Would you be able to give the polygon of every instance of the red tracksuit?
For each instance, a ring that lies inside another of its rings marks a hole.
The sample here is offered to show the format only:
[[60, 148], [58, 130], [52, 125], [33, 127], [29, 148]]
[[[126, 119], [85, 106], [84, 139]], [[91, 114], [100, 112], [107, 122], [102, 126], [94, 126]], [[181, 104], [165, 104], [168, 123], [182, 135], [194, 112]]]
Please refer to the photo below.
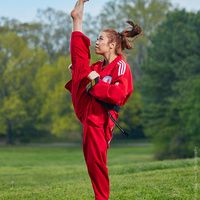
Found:
[[[108, 200], [110, 191], [107, 164], [107, 150], [112, 137], [112, 130], [114, 126], [113, 122], [109, 117], [106, 109], [99, 100], [104, 102], [121, 106], [124, 105], [133, 90], [133, 86], [132, 77], [129, 65], [123, 60], [122, 56], [119, 56], [104, 69], [102, 69], [103, 61], [100, 61], [89, 67], [90, 57], [90, 52], [89, 48], [90, 44], [90, 40], [80, 32], [73, 32], [71, 36], [71, 42], [70, 46], [72, 66], [72, 80], [68, 82], [65, 86], [71, 93], [73, 106], [76, 114], [83, 126], [83, 151], [89, 175], [91, 180], [95, 195], [95, 200]], [[87, 94], [86, 90], [86, 86], [89, 82], [87, 75], [94, 70], [100, 74], [100, 80]], [[118, 117], [118, 113], [111, 109], [111, 113], [116, 120]]]

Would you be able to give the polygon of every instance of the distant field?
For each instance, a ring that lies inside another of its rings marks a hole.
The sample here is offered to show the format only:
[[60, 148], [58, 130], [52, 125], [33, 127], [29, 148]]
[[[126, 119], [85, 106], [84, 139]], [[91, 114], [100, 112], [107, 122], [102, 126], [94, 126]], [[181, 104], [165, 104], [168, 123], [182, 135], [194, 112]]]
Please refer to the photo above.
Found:
[[[41, 147], [0, 147], [0, 200], [93, 200], [93, 193], [89, 178], [86, 169], [82, 153], [81, 147]], [[111, 184], [111, 195], [110, 200], [200, 200], [200, 166], [199, 168], [200, 159], [189, 159], [169, 161], [154, 161], [152, 153], [153, 149], [151, 145], [131, 146], [125, 144], [121, 146], [113, 145], [109, 151], [109, 168]]]

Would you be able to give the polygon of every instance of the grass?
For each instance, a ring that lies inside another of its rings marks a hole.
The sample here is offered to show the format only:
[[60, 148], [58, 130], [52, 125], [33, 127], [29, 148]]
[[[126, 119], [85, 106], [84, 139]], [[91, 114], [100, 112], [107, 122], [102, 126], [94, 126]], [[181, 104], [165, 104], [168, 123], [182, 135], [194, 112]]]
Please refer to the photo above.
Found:
[[[91, 184], [86, 169], [81, 147], [44, 147], [34, 146], [30, 147], [0, 147], [0, 199], [3, 200], [90, 200], [94, 199]], [[110, 200], [196, 200], [200, 199], [200, 180], [199, 176], [200, 172], [199, 164], [200, 160], [198, 159], [169, 160], [161, 161], [154, 161], [152, 153], [153, 149], [152, 145], [130, 146], [124, 144], [121, 146], [113, 145], [109, 151], [109, 167], [111, 186], [111, 193]]]

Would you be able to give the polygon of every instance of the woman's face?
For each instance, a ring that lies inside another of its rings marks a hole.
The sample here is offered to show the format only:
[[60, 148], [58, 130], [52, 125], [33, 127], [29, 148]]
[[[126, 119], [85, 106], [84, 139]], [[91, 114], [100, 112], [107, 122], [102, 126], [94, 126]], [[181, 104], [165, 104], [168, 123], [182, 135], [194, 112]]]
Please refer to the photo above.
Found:
[[95, 50], [96, 54], [105, 55], [105, 54], [110, 52], [110, 49], [109, 40], [105, 32], [101, 32], [98, 37], [96, 41]]

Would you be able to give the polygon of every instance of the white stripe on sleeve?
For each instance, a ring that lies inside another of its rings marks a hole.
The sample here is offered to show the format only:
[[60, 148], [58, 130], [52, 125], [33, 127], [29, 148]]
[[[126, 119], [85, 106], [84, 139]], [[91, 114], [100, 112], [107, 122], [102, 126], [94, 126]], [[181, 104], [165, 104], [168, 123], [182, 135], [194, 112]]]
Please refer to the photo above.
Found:
[[122, 60], [118, 62], [119, 67], [118, 70], [118, 76], [120, 76], [124, 74], [126, 70], [126, 63]]

